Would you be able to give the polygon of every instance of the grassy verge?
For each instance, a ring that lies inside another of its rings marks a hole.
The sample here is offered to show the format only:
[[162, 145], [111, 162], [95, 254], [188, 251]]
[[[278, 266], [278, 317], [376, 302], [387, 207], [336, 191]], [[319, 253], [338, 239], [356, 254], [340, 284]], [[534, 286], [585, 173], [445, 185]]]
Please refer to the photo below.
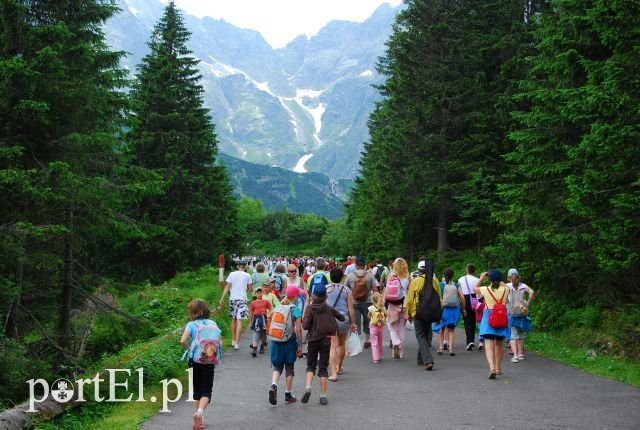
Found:
[[[141, 423], [158, 412], [162, 406], [162, 386], [160, 381], [169, 378], [178, 378], [183, 384], [183, 390], [187, 389], [186, 361], [181, 360], [183, 350], [178, 342], [182, 329], [187, 322], [186, 311], [188, 302], [194, 298], [204, 298], [213, 308], [219, 300], [222, 290], [218, 285], [218, 270], [208, 267], [193, 272], [180, 274], [170, 281], [160, 286], [149, 286], [121, 297], [118, 301], [121, 306], [135, 316], [149, 323], [160, 335], [151, 339], [142, 339], [124, 348], [117, 353], [104, 357], [93, 365], [84, 377], [90, 378], [103, 369], [131, 369], [132, 373], [128, 378], [128, 390], [116, 390], [116, 398], [125, 398], [132, 393], [134, 401], [138, 395], [138, 385], [136, 369], [144, 368], [144, 398], [148, 401], [140, 402], [112, 403], [89, 401], [78, 408], [69, 410], [62, 416], [54, 420], [36, 423], [36, 429], [45, 430], [61, 429], [70, 430], [82, 429], [119, 430], [137, 429]], [[230, 321], [227, 312], [211, 315], [223, 332], [224, 344], [229, 346], [231, 341], [229, 334]], [[107, 382], [101, 384], [101, 396], [108, 397]], [[93, 399], [93, 386], [84, 397]], [[148, 400], [153, 396], [158, 399], [155, 403]], [[103, 336], [103, 332], [98, 331], [97, 336]], [[169, 396], [174, 397], [170, 389]]]
[[570, 332], [562, 333], [546, 333], [534, 331], [528, 335], [526, 342], [526, 349], [545, 357], [599, 376], [607, 377], [627, 383], [640, 388], [640, 361], [623, 357], [606, 355], [591, 348], [573, 345], [575, 339]]

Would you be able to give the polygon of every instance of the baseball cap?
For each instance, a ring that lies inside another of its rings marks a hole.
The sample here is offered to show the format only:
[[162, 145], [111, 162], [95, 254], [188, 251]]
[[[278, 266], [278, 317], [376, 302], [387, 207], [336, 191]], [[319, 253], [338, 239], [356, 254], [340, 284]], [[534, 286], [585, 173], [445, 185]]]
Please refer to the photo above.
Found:
[[501, 281], [502, 277], [501, 271], [497, 269], [493, 269], [488, 272], [488, 276], [491, 281], [496, 282]]
[[262, 284], [263, 286], [267, 286], [272, 285], [270, 284], [274, 281], [273, 280], [272, 278], [268, 278], [264, 280]]
[[514, 276], [519, 277], [519, 273], [517, 269], [513, 268], [510, 268], [508, 272], [508, 276]]
[[262, 287], [260, 286], [258, 286], [255, 291], [255, 292], [262, 291]]
[[300, 293], [300, 291], [298, 287], [294, 286], [290, 286], [286, 288], [285, 292], [286, 296], [290, 299], [294, 299], [298, 297]]
[[426, 262], [423, 260], [418, 263], [418, 269], [425, 269], [426, 265]]
[[356, 258], [356, 265], [365, 265], [366, 262], [364, 257], [359, 256], [357, 257]]
[[322, 297], [326, 296], [326, 292], [327, 292], [326, 288], [324, 285], [320, 284], [313, 287], [313, 289], [312, 294], [317, 297]]

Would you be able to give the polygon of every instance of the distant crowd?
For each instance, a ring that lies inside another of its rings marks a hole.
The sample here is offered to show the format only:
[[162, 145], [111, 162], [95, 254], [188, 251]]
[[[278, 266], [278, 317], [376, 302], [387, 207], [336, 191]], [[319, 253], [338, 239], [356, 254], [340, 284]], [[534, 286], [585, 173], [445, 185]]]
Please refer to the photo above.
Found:
[[[345, 357], [370, 349], [373, 365], [383, 360], [385, 331], [388, 336], [392, 359], [405, 359], [405, 331], [413, 331], [419, 347], [416, 363], [428, 371], [433, 370], [435, 361], [431, 351], [435, 332], [435, 355], [456, 356], [455, 328], [463, 319], [465, 332], [465, 351], [484, 350], [489, 370], [488, 379], [496, 379], [503, 371], [502, 364], [505, 353], [504, 340], [510, 348], [511, 362], [518, 363], [526, 359], [524, 345], [526, 335], [532, 328], [528, 312], [535, 292], [520, 280], [518, 269], [509, 269], [506, 284], [501, 272], [495, 268], [476, 276], [476, 265], [468, 263], [465, 274], [455, 281], [453, 269], [446, 268], [439, 279], [435, 273], [433, 261], [421, 256], [413, 272], [403, 258], [390, 259], [386, 265], [378, 261], [367, 263], [363, 257], [351, 256], [342, 261], [320, 257], [245, 257], [234, 257], [237, 269], [228, 275], [219, 304], [223, 307], [227, 294], [231, 320], [232, 348], [239, 351], [243, 320], [248, 320], [252, 333], [250, 352], [254, 358], [268, 350], [273, 372], [267, 400], [273, 405], [277, 405], [280, 378], [284, 373], [284, 403], [289, 404], [298, 401], [292, 390], [295, 361], [306, 357], [306, 383], [301, 403], [310, 401], [314, 377], [319, 377], [319, 404], [328, 405], [328, 381], [337, 381], [343, 373]], [[204, 412], [211, 398], [214, 371], [221, 351], [220, 330], [211, 318], [209, 305], [196, 298], [188, 304], [188, 323], [181, 339], [193, 371], [193, 397], [196, 401], [192, 429], [204, 428]]]

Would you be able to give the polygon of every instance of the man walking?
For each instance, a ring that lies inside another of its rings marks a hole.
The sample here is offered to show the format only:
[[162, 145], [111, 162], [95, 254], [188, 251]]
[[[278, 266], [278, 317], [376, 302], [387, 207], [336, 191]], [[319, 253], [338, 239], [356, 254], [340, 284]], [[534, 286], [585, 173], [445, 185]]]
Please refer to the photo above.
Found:
[[230, 315], [232, 319], [231, 330], [233, 338], [232, 345], [235, 350], [239, 350], [239, 340], [242, 330], [242, 320], [249, 319], [249, 314], [247, 292], [252, 290], [252, 280], [250, 275], [246, 271], [246, 261], [238, 261], [238, 270], [231, 273], [226, 280], [226, 284], [219, 303], [221, 307], [224, 303], [224, 299], [228, 291], [230, 291], [229, 301]]
[[369, 325], [368, 308], [372, 303], [371, 294], [376, 285], [376, 281], [373, 275], [365, 270], [365, 261], [364, 257], [357, 257], [355, 260], [355, 269], [353, 273], [349, 274], [346, 280], [345, 285], [351, 289], [352, 293], [355, 318], [355, 323], [357, 328], [358, 334], [365, 333], [365, 340], [363, 345], [365, 349], [369, 348], [371, 344], [369, 340], [370, 336]]

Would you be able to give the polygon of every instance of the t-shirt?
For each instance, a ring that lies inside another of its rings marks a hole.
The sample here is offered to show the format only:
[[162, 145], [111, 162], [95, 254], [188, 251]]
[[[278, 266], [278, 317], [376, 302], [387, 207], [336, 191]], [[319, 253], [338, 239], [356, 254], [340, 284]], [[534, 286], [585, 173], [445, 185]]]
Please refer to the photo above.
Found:
[[276, 294], [263, 292], [263, 294], [262, 298], [270, 303], [271, 307], [271, 309], [274, 309], [278, 304], [279, 306], [280, 302], [276, 296]]
[[353, 262], [352, 264], [348, 265], [345, 270], [345, 275], [348, 275], [352, 273], [356, 270], [356, 266]]
[[359, 302], [371, 303], [371, 293], [372, 289], [376, 286], [376, 281], [371, 273], [367, 272], [363, 269], [358, 269], [348, 276], [345, 282], [345, 285], [350, 288], [352, 292], [356, 281], [358, 276], [365, 276], [365, 279], [368, 291], [368, 297], [364, 300], [360, 300]]
[[[489, 293], [490, 287], [484, 286], [480, 288], [481, 293], [485, 300], [485, 304], [488, 309], [492, 309], [495, 304], [499, 299], [505, 305], [507, 301], [507, 286], [501, 282], [499, 289], [493, 290]], [[496, 299], [495, 301], [491, 295], [492, 294]]]
[[307, 287], [309, 291], [310, 291], [313, 280], [316, 276], [320, 276], [324, 275], [327, 281], [327, 285], [331, 283], [330, 277], [328, 272], [323, 271], [319, 271], [314, 274], [314, 275], [309, 277], [307, 280]]
[[248, 285], [252, 283], [251, 276], [245, 272], [241, 271], [235, 271], [230, 273], [226, 281], [226, 282], [231, 284], [229, 300], [247, 300], [247, 296], [246, 294]]
[[257, 288], [262, 286], [264, 281], [268, 279], [269, 277], [268, 273], [263, 272], [261, 273], [255, 272], [251, 275], [253, 286], [253, 287], [254, 294]]
[[473, 275], [466, 275], [459, 278], [458, 283], [462, 289], [463, 295], [467, 295], [474, 294], [474, 287], [476, 286], [479, 279]]
[[268, 312], [272, 307], [269, 301], [262, 299], [257, 299], [252, 302], [250, 306], [250, 310], [253, 315], [267, 315]]

